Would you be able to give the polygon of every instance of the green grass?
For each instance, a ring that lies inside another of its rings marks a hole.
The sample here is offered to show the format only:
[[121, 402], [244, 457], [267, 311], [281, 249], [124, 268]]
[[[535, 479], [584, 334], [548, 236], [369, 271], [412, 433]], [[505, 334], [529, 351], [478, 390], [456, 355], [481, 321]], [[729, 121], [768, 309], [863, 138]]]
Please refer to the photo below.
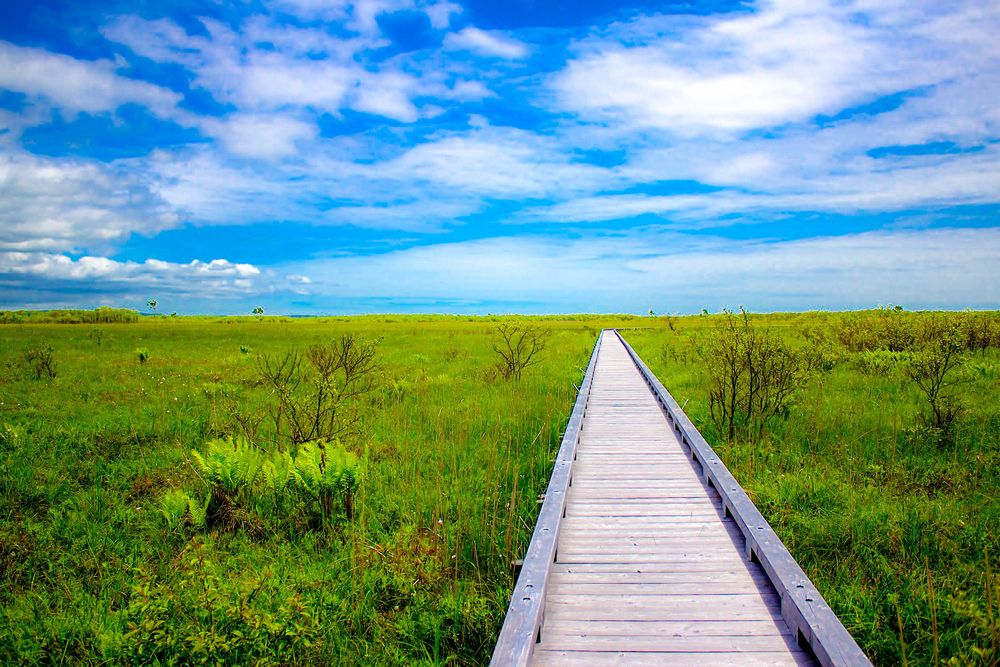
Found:
[[[484, 370], [496, 361], [488, 345], [493, 318], [381, 317], [292, 320], [281, 318], [147, 318], [135, 324], [103, 324], [99, 346], [91, 324], [8, 324], [0, 332], [0, 664], [182, 664], [209, 658], [228, 664], [486, 664], [513, 584], [511, 561], [523, 556], [554, 455], [598, 330], [615, 322], [581, 318], [536, 322], [552, 331], [543, 363], [530, 369], [520, 383], [496, 381]], [[383, 380], [363, 405], [368, 436], [350, 445], [365, 459], [367, 472], [357, 496], [354, 517], [324, 528], [309, 522], [308, 508], [289, 502], [282, 513], [249, 507], [249, 529], [201, 531], [169, 527], [158, 510], [167, 491], [178, 490], [203, 498], [208, 491], [191, 466], [189, 452], [230, 429], [219, 396], [223, 389], [254, 411], [270, 400], [257, 383], [256, 352], [274, 353], [331, 339], [348, 331], [380, 340]], [[38, 380], [21, 365], [26, 350], [51, 344], [57, 363], [57, 378]], [[148, 349], [148, 360], [141, 364], [136, 349]]]
[[[832, 346], [840, 361], [828, 372], [815, 374], [795, 398], [788, 417], [769, 424], [768, 435], [757, 443], [726, 443], [709, 417], [708, 383], [700, 364], [699, 349], [714, 325], [715, 316], [680, 319], [676, 333], [666, 330], [626, 332], [626, 337], [709, 440], [856, 640], [876, 665], [902, 665], [903, 642], [910, 665], [932, 665], [936, 635], [940, 660], [948, 664], [998, 665], [998, 593], [995, 574], [1000, 567], [1000, 383], [1000, 353], [995, 349], [969, 354], [961, 397], [967, 409], [951, 442], [940, 443], [919, 417], [925, 399], [900, 370], [874, 374], [863, 356]], [[831, 340], [842, 314], [758, 315], [795, 348], [807, 346], [805, 334], [823, 330]], [[988, 593], [987, 557], [993, 576], [993, 593]], [[932, 628], [932, 601], [936, 611], [937, 632]]]
[[[814, 373], [785, 418], [771, 422], [759, 443], [723, 443], [708, 416], [707, 385], [699, 353], [717, 317], [679, 318], [672, 332], [661, 318], [524, 318], [552, 330], [544, 360], [519, 382], [496, 381], [487, 368], [496, 361], [488, 343], [494, 318], [391, 316], [304, 319], [143, 317], [131, 324], [49, 324], [30, 314], [0, 330], [0, 664], [184, 664], [208, 658], [227, 664], [486, 665], [513, 585], [511, 561], [523, 557], [550, 468], [597, 333], [603, 326], [653, 327], [623, 332], [721, 455], [862, 647], [878, 666], [902, 664], [898, 611], [909, 664], [931, 664], [935, 633], [941, 659], [955, 664], [996, 665], [997, 590], [987, 596], [987, 553], [996, 585], [1000, 475], [1000, 355], [995, 348], [970, 356], [963, 396], [968, 408], [952, 441], [943, 447], [920, 422], [921, 396], [896, 367], [906, 355], [853, 353], [831, 342], [832, 370]], [[158, 510], [169, 491], [183, 491], [202, 498], [208, 491], [190, 464], [190, 451], [234, 430], [222, 397], [229, 394], [253, 413], [271, 400], [257, 381], [256, 356], [329, 340], [348, 331], [380, 341], [383, 382], [363, 403], [368, 435], [350, 445], [366, 463], [353, 517], [317, 525], [302, 499], [248, 506], [244, 529], [170, 528]], [[832, 335], [843, 314], [761, 316], [794, 347], [805, 349], [820, 331]], [[56, 351], [57, 378], [38, 380], [23, 364], [25, 351], [49, 345]], [[938, 629], [932, 629], [929, 569]], [[146, 348], [150, 356], [141, 364], [135, 350]]]

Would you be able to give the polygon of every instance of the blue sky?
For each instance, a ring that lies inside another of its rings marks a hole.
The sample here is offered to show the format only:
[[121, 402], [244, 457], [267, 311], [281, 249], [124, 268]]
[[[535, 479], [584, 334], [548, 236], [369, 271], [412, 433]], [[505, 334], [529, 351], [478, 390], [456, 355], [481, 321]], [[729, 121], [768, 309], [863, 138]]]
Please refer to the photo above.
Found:
[[449, 312], [698, 312], [742, 305], [760, 311], [858, 308], [898, 302], [909, 308], [996, 308], [1000, 306], [1000, 9], [996, 2], [801, 1], [692, 3], [516, 0], [501, 2], [433, 0], [164, 0], [157, 2], [39, 0], [6, 4], [0, 19], [0, 308], [142, 306], [154, 297], [167, 313], [244, 313], [261, 304], [270, 313]]

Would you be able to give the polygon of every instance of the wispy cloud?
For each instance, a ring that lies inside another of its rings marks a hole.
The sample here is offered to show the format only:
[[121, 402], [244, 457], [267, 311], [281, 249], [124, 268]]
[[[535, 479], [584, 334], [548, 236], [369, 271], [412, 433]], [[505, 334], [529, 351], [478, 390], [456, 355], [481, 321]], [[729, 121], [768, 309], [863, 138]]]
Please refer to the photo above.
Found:
[[492, 34], [474, 27], [469, 26], [456, 33], [451, 33], [444, 39], [444, 48], [458, 50], [467, 50], [483, 56], [511, 59], [523, 58], [528, 55], [529, 51], [526, 45], [519, 41], [505, 37]]
[[817, 114], [834, 112], [889, 94], [967, 77], [998, 67], [996, 47], [981, 26], [1000, 20], [997, 8], [973, 3], [958, 3], [943, 18], [938, 7], [915, 5], [909, 10], [896, 3], [802, 3], [788, 0], [757, 3], [754, 12], [719, 18], [641, 17], [588, 38], [576, 45], [579, 54], [551, 81], [561, 107], [616, 126], [648, 126], [682, 136], [709, 134], [731, 136], [734, 132], [808, 122]]

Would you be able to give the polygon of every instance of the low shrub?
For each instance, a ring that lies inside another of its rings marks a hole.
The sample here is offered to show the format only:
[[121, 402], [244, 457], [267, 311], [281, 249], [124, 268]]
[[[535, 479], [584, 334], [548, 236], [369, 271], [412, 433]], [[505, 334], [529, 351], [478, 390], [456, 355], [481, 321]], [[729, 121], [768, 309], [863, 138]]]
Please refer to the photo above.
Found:
[[323, 642], [323, 629], [317, 614], [303, 597], [294, 592], [284, 600], [274, 598], [277, 591], [269, 581], [273, 575], [268, 571], [256, 575], [222, 572], [209, 556], [212, 545], [195, 539], [182, 550], [175, 562], [176, 579], [170, 580], [140, 569], [127, 607], [120, 612], [125, 630], [122, 634], [103, 637], [104, 654], [114, 663], [136, 665], [251, 664], [263, 667], [317, 662]]
[[743, 431], [752, 437], [759, 437], [767, 421], [787, 411], [792, 395], [805, 381], [798, 358], [785, 344], [778, 335], [763, 327], [756, 326], [751, 320], [750, 315], [741, 309], [740, 315], [728, 311], [709, 339], [702, 352], [709, 383], [710, 415], [722, 435], [732, 442], [738, 431]]
[[893, 374], [904, 371], [909, 363], [914, 359], [914, 352], [904, 351], [896, 352], [882, 349], [877, 350], [865, 350], [856, 355], [856, 367], [861, 373], [870, 377], [887, 377]]
[[54, 347], [46, 344], [39, 347], [30, 349], [25, 354], [25, 360], [27, 364], [35, 374], [37, 379], [42, 379], [43, 375], [53, 380], [57, 375], [57, 369], [58, 363], [55, 357]]
[[940, 331], [935, 338], [920, 352], [914, 355], [907, 367], [907, 375], [925, 396], [931, 411], [930, 415], [924, 415], [925, 423], [938, 430], [944, 441], [948, 441], [951, 433], [952, 426], [963, 410], [960, 394], [961, 384], [967, 379], [957, 372], [966, 360], [962, 354], [964, 343], [960, 328], [954, 325]]

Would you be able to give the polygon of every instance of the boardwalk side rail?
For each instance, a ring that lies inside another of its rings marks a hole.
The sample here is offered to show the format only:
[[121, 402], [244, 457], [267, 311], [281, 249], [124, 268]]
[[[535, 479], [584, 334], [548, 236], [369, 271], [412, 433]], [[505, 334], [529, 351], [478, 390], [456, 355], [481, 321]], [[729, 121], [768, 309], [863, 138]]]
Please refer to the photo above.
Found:
[[725, 465], [673, 398], [620, 333], [615, 331], [654, 394], [693, 460], [699, 464], [707, 484], [715, 488], [722, 498], [727, 516], [734, 519], [745, 538], [748, 557], [762, 566], [781, 599], [782, 616], [802, 646], [808, 646], [824, 667], [870, 667], [871, 663]]
[[490, 663], [491, 667], [526, 667], [530, 662], [543, 620], [545, 598], [551, 566], [555, 559], [560, 526], [565, 510], [568, 490], [572, 476], [572, 468], [580, 437], [581, 425], [586, 409], [601, 341], [599, 334], [560, 446], [544, 498], [498, 640]]

